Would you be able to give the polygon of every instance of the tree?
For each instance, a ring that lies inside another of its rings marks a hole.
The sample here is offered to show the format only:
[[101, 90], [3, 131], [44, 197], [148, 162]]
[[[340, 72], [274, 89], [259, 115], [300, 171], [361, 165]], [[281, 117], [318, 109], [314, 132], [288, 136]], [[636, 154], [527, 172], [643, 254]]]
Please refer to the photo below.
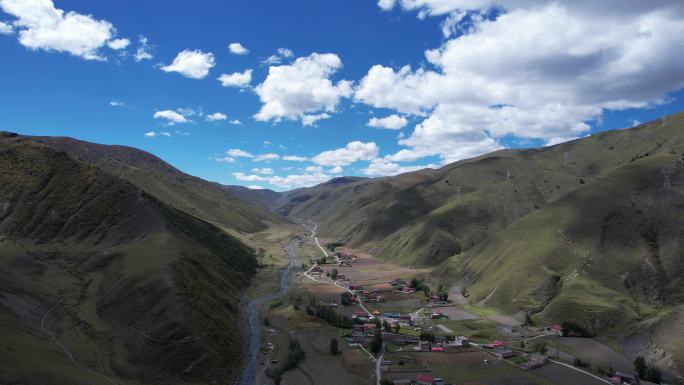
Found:
[[330, 344], [330, 353], [333, 355], [337, 355], [339, 352], [339, 348], [338, 341], [336, 338], [332, 338]]
[[529, 312], [526, 312], [525, 315], [525, 325], [529, 325], [533, 326], [535, 324]]
[[647, 368], [646, 362], [643, 356], [637, 356], [634, 362], [634, 368], [640, 378], [645, 379]]
[[441, 290], [443, 291], [439, 291], [439, 296], [442, 301], [447, 301], [449, 296], [449, 295], [448, 291]]
[[535, 348], [535, 349], [538, 353], [543, 355], [547, 353], [548, 350], [546, 345], [544, 342], [540, 342], [542, 343], [537, 344]]
[[342, 305], [346, 306], [350, 304], [351, 304], [351, 294], [348, 292], [345, 292], [341, 293], [341, 301], [340, 301]]
[[384, 320], [383, 323], [383, 327], [385, 331], [386, 332], [391, 333], [392, 331], [392, 330], [391, 326], [387, 320]]
[[335, 268], [333, 268], [331, 272], [331, 278], [334, 280], [336, 280], [339, 273], [337, 269]]
[[372, 340], [370, 344], [370, 348], [372, 353], [377, 356], [380, 352], [382, 347], [382, 343], [383, 341], [381, 329], [378, 327], [376, 327], [373, 340]]
[[386, 378], [382, 378], [380, 384], [383, 385], [394, 385], [394, 382]]
[[416, 289], [417, 289], [420, 283], [417, 278], [413, 277], [410, 283], [410, 287]]
[[646, 380], [653, 383], [660, 384], [662, 379], [661, 372], [656, 366], [648, 366], [647, 370], [646, 371]]
[[398, 322], [394, 324], [394, 332], [398, 334], [400, 330], [400, 325]]

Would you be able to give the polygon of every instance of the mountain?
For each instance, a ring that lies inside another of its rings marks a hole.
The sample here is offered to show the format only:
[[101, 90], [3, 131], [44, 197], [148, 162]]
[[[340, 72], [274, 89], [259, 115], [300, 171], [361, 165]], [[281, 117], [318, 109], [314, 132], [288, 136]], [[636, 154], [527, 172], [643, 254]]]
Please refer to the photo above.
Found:
[[173, 207], [219, 226], [233, 229], [244, 232], [254, 232], [266, 228], [269, 222], [279, 222], [280, 218], [250, 201], [217, 184], [186, 174], [153, 155], [137, 149], [125, 146], [96, 144], [65, 137], [34, 137], [35, 141], [65, 152], [73, 158], [81, 160], [128, 181]]
[[[658, 347], [663, 365], [670, 368], [684, 367], [684, 330], [671, 325], [682, 325], [684, 297], [684, 257], [681, 241], [684, 237], [684, 166], [684, 112], [632, 128], [605, 132], [554, 146], [536, 149], [509, 149], [450, 164], [438, 170], [427, 170], [379, 179], [346, 180], [341, 183], [329, 183], [288, 193], [281, 197], [280, 213], [294, 217], [311, 218], [319, 223], [319, 233], [326, 238], [369, 250], [379, 257], [405, 264], [433, 266], [444, 284], [462, 286], [473, 302], [480, 302], [514, 314], [530, 313], [538, 322], [572, 322], [589, 333], [620, 338], [650, 336]], [[664, 342], [663, 335], [676, 336]], [[637, 353], [653, 354], [643, 348]]]
[[249, 201], [257, 205], [257, 206], [271, 210], [278, 208], [282, 194], [278, 192], [268, 189], [252, 189], [244, 186], [234, 185], [221, 186], [226, 189], [236, 196], [244, 200]]
[[[74, 151], [61, 151], [48, 140], [1, 133], [0, 138], [0, 324], [0, 359], [5, 363], [0, 374], [0, 384], [223, 384], [236, 376], [241, 363], [242, 339], [239, 329], [238, 303], [256, 268], [254, 251], [212, 224], [182, 211], [132, 182], [73, 156]], [[234, 207], [230, 202], [220, 207]], [[135, 175], [146, 174], [138, 170]]]

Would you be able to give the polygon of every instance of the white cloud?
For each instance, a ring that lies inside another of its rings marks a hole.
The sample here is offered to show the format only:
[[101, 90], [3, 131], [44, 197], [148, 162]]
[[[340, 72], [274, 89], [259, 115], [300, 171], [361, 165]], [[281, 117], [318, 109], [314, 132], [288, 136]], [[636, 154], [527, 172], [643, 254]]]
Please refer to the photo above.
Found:
[[283, 156], [283, 160], [287, 161], [304, 162], [309, 160], [309, 158], [301, 156], [291, 155], [290, 155]]
[[551, 146], [562, 143], [578, 139], [580, 137], [556, 137], [548, 140], [545, 144], [545, 146]]
[[148, 38], [142, 35], [139, 35], [138, 40], [138, 46], [135, 53], [134, 58], [135, 62], [140, 62], [144, 60], [150, 60], [154, 57], [151, 53], [152, 46], [149, 43]]
[[248, 69], [243, 72], [237, 72], [230, 74], [221, 74], [218, 79], [221, 83], [223, 87], [245, 87], [249, 85], [251, 81], [252, 77], [252, 69]]
[[257, 155], [254, 159], [254, 161], [265, 161], [269, 162], [271, 161], [280, 159], [280, 155], [273, 153], [265, 153], [267, 154], [263, 154]]
[[265, 177], [264, 177], [257, 175], [248, 175], [241, 172], [234, 172], [232, 175], [238, 180], [242, 181], [255, 182], [259, 181], [258, 182], [266, 181], [269, 180]]
[[[405, 157], [439, 155], [445, 163], [499, 148], [498, 140], [507, 136], [542, 140], [548, 143], [584, 135], [589, 131], [589, 122], [599, 120], [605, 111], [647, 107], [668, 101], [668, 95], [684, 86], [684, 26], [684, 3], [674, 1], [648, 2], [632, 0], [578, 1], [570, 2], [519, 0], [382, 0], [377, 4], [386, 11], [398, 5], [407, 10], [418, 10], [419, 16], [450, 15], [442, 26], [451, 38], [435, 49], [426, 51], [427, 66], [416, 69], [407, 66], [397, 69], [375, 64], [355, 89], [355, 99], [372, 106], [425, 117], [410, 135], [398, 140], [407, 150], [394, 155]], [[493, 6], [504, 11], [493, 21], [483, 16]], [[466, 9], [479, 16], [463, 23], [458, 15]]]
[[218, 112], [214, 113], [213, 113], [206, 116], [206, 120], [209, 121], [222, 121], [227, 120], [227, 116], [225, 114]]
[[343, 171], [343, 167], [339, 166], [336, 166], [328, 170], [328, 173], [331, 174], [341, 174]]
[[264, 189], [264, 187], [257, 185], [250, 185], [245, 187], [247, 187], [247, 188], [255, 190], [260, 190]]
[[231, 124], [234, 125], [241, 125], [242, 123], [239, 119], [235, 119], [228, 122]]
[[111, 40], [107, 43], [108, 47], [114, 50], [120, 50], [124, 49], [130, 45], [130, 40], [126, 38], [121, 38], [119, 39], [115, 39]]
[[[116, 30], [110, 22], [103, 20], [98, 20], [89, 15], [84, 15], [71, 11], [67, 12], [54, 6], [52, 0], [0, 0], [0, 9], [18, 19], [12, 23], [18, 32], [19, 43], [32, 50], [42, 50], [68, 53], [89, 60], [105, 60], [98, 50], [104, 46], [115, 36]], [[12, 28], [3, 27], [4, 33], [12, 33]]]
[[322, 152], [314, 157], [312, 159], [314, 163], [324, 166], [345, 166], [361, 160], [370, 160], [376, 158], [379, 152], [379, 148], [374, 141], [366, 143], [358, 141], [352, 141], [342, 148]]
[[633, 119], [631, 123], [631, 127], [635, 127], [642, 124], [642, 122], [638, 120], [634, 119]]
[[111, 100], [109, 103], [110, 106], [115, 107], [123, 107], [125, 104], [123, 102], [115, 100]]
[[228, 156], [224, 156], [226, 157], [214, 158], [215, 161], [225, 163], [231, 163], [235, 162], [235, 158]]
[[361, 171], [366, 175], [373, 176], [384, 176], [395, 175], [403, 173], [411, 172], [427, 168], [436, 168], [439, 166], [432, 164], [408, 166], [404, 166], [379, 158], [371, 161], [369, 165]]
[[323, 113], [319, 114], [303, 115], [301, 118], [302, 124], [305, 126], [316, 126], [316, 122], [320, 120], [328, 119], [332, 116], [327, 113]]
[[10, 24], [0, 21], [0, 34], [5, 35], [9, 35], [14, 33], [14, 27]]
[[342, 67], [342, 63], [338, 56], [330, 53], [324, 54], [313, 53], [309, 56], [296, 59], [291, 65], [270, 66], [268, 76], [264, 82], [256, 86], [255, 90], [263, 104], [259, 112], [253, 116], [260, 121], [279, 121], [284, 118], [292, 120], [301, 119], [308, 124], [313, 124], [316, 120], [325, 118], [327, 113], [333, 113], [341, 98], [350, 96], [352, 92], [352, 83], [344, 79], [334, 84], [329, 78]]
[[200, 50], [187, 50], [187, 49], [178, 53], [178, 54], [170, 65], [162, 66], [161, 69], [166, 72], [176, 72], [193, 79], [201, 79], [207, 76], [211, 68], [215, 66], [215, 59], [213, 53], [206, 53]]
[[404, 117], [396, 115], [390, 115], [383, 118], [377, 118], [375, 117], [371, 118], [367, 124], [368, 126], [376, 128], [382, 128], [398, 130], [404, 127], [408, 124], [408, 120]]
[[167, 132], [161, 132], [151, 131], [144, 134], [145, 137], [152, 138], [160, 136], [170, 137], [171, 135], [171, 133]]
[[256, 174], [271, 175], [275, 172], [274, 171], [272, 168], [265, 167], [263, 168], [254, 168], [253, 167], [252, 172]]
[[262, 61], [262, 65], [274, 65], [279, 64], [285, 59], [293, 57], [294, 55], [293, 51], [289, 49], [285, 48], [278, 48], [276, 53], [270, 56]]
[[236, 42], [234, 43], [230, 43], [228, 47], [230, 52], [236, 55], [245, 55], [250, 52], [249, 51], [248, 49], [244, 47], [241, 43]]
[[230, 149], [225, 153], [232, 157], [235, 157], [254, 158], [254, 155], [249, 152], [239, 149]]
[[184, 123], [188, 122], [185, 116], [175, 111], [171, 110], [165, 110], [161, 111], [156, 111], [153, 115], [153, 119], [162, 119], [167, 120], [168, 124], [172, 125], [178, 123]]

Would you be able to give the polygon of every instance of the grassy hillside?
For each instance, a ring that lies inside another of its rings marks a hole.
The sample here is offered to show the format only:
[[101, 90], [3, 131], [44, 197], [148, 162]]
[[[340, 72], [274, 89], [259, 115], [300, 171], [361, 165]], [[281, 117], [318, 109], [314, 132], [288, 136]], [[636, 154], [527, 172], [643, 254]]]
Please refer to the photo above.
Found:
[[160, 159], [146, 152], [131, 147], [102, 145], [61, 137], [35, 137], [34, 140], [59, 150], [64, 151], [72, 157], [86, 162], [114, 175], [126, 180], [171, 206], [185, 212], [221, 226], [228, 227], [245, 232], [254, 232], [264, 229], [268, 222], [278, 222], [280, 218], [251, 201], [237, 195], [220, 185], [184, 173]]
[[547, 148], [500, 151], [448, 165], [443, 168], [372, 180], [344, 180], [284, 194], [280, 211], [288, 216], [312, 218], [321, 224], [318, 232], [329, 239], [338, 239], [351, 246], [369, 249], [377, 256], [405, 264], [434, 266], [444, 284], [464, 286], [472, 303], [481, 302], [512, 314], [530, 313], [539, 323], [571, 321], [592, 333], [624, 342], [629, 356], [646, 355], [674, 373], [684, 368], [683, 346], [664, 336], [681, 335], [681, 307], [684, 301], [684, 262], [681, 243], [684, 233], [684, 112], [633, 128], [606, 132]]
[[0, 358], [5, 364], [0, 372], [0, 383], [27, 384], [222, 384], [237, 375], [242, 349], [242, 340], [237, 327], [239, 298], [255, 270], [254, 251], [209, 223], [179, 211], [132, 184], [31, 139], [4, 135], [0, 139], [0, 261]]

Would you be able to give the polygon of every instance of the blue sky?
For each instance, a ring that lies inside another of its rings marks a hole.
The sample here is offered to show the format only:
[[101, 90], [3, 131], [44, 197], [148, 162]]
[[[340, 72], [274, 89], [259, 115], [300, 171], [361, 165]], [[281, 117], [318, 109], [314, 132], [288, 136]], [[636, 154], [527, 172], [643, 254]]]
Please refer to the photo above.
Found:
[[[606, 10], [587, 2], [565, 8], [549, 2], [392, 0], [370, 1], [161, 1], [127, 2], [24, 0], [0, 0], [0, 107], [0, 129], [31, 135], [69, 136], [99, 143], [130, 145], [151, 152], [184, 171], [219, 183], [251, 185], [283, 190], [318, 183], [337, 175], [383, 176], [426, 166], [438, 167], [446, 163], [504, 147], [542, 146], [608, 129], [623, 128], [684, 109], [682, 83], [683, 22], [676, 1], [644, 6], [629, 1], [623, 12], [609, 17], [596, 17]], [[217, 78], [233, 74], [225, 87]], [[238, 42], [244, 50], [228, 48]], [[635, 28], [647, 34], [632, 34]]]

